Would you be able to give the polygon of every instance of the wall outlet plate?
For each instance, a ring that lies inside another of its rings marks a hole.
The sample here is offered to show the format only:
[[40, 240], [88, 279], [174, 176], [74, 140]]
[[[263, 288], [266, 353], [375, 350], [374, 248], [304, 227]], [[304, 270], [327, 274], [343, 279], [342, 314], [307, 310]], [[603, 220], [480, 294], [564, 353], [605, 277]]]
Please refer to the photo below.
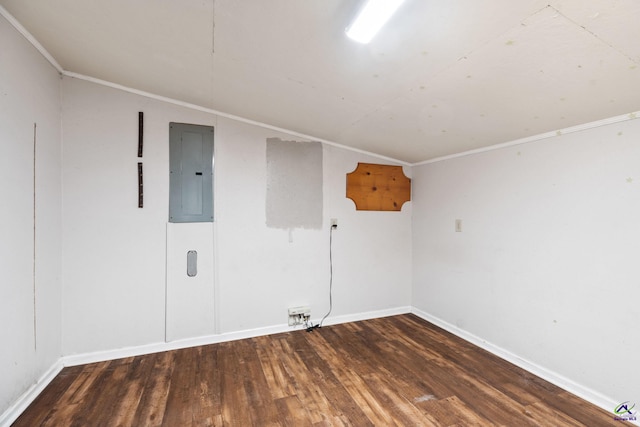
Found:
[[288, 326], [295, 326], [304, 324], [310, 320], [310, 314], [311, 310], [309, 306], [301, 306], [297, 307], [290, 307], [288, 310]]
[[288, 315], [290, 316], [305, 315], [310, 315], [311, 310], [309, 306], [300, 306], [298, 307], [292, 307], [288, 309]]

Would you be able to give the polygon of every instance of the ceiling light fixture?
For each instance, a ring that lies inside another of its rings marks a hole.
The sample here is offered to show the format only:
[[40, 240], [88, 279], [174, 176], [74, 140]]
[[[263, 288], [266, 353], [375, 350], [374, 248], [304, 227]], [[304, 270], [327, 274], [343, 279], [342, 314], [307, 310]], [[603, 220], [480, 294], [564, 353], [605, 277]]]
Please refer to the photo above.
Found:
[[347, 28], [346, 33], [348, 37], [357, 42], [365, 44], [370, 42], [376, 34], [384, 25], [395, 12], [404, 0], [368, 0], [367, 2], [350, 26]]

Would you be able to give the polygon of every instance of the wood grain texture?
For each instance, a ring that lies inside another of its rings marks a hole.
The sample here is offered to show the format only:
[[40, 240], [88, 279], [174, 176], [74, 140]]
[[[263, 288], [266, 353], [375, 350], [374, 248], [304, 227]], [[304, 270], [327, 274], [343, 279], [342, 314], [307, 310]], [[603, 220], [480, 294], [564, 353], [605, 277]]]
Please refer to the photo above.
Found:
[[621, 426], [610, 414], [537, 377], [413, 315], [402, 315], [320, 328], [310, 333], [299, 331], [104, 362], [64, 369], [13, 425], [15, 426], [370, 426]]
[[404, 175], [402, 166], [398, 166], [363, 163], [358, 163], [357, 168], [346, 175], [346, 197], [354, 201], [357, 210], [392, 211], [400, 211], [404, 203], [411, 200], [411, 180]]

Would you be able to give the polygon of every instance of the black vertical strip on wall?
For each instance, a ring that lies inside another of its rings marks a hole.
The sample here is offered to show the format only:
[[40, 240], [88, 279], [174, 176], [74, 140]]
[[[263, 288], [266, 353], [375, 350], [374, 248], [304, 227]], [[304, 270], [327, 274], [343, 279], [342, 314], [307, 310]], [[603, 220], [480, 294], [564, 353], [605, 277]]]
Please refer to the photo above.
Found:
[[138, 116], [138, 122], [139, 126], [138, 133], [138, 156], [139, 158], [143, 157], [143, 131], [144, 113], [139, 111]]
[[138, 162], [138, 206], [139, 208], [143, 208], [143, 166], [142, 162]]
[[[138, 157], [141, 158], [143, 157], [143, 140], [144, 118], [144, 113], [139, 111], [138, 116]], [[143, 167], [141, 162], [138, 162], [138, 207], [143, 209]]]

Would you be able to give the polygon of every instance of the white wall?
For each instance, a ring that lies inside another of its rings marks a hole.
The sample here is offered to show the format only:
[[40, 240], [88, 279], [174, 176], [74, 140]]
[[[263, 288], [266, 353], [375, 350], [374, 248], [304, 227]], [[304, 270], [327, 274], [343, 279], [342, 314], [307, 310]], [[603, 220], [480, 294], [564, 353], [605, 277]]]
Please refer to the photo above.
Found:
[[[0, 17], [0, 323], [0, 415], [18, 399], [58, 360], [61, 354], [61, 311], [60, 233], [61, 227], [60, 132], [60, 80], [57, 72], [4, 18]], [[34, 275], [34, 122], [37, 126], [36, 156], [35, 269]]]
[[[355, 169], [357, 162], [382, 162], [375, 158], [325, 144], [324, 149], [324, 228], [284, 230], [266, 227], [266, 138], [275, 137], [293, 141], [293, 136], [65, 76], [63, 86], [64, 163], [63, 267], [64, 277], [63, 352], [69, 355], [163, 342], [165, 338], [166, 227], [168, 210], [168, 126], [171, 121], [215, 126], [214, 275], [214, 323], [204, 328], [212, 334], [241, 331], [286, 324], [288, 306], [310, 304], [313, 318], [318, 319], [328, 310], [328, 268], [329, 218], [339, 218], [339, 228], [334, 234], [334, 318], [409, 306], [411, 298], [411, 203], [406, 204], [402, 212], [356, 212], [352, 202], [345, 198], [346, 173]], [[144, 209], [137, 208], [137, 111], [145, 112], [144, 178], [145, 200]]]
[[[618, 402], [640, 398], [640, 374], [636, 366], [640, 345], [635, 332], [640, 314], [638, 295], [640, 272], [640, 120], [631, 120], [517, 146], [414, 167], [413, 246], [413, 306], [518, 356]], [[462, 219], [462, 233], [454, 232], [454, 219]]]

